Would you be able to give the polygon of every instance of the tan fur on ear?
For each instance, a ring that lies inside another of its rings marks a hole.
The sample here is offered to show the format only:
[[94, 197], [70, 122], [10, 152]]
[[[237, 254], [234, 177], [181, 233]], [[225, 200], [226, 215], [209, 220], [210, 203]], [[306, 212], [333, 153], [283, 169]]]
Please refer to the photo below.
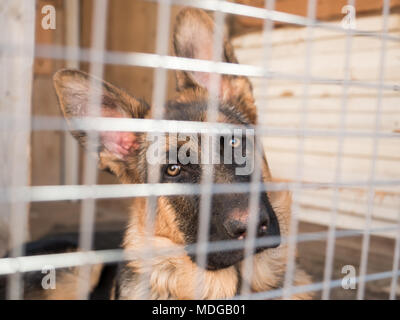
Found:
[[[80, 70], [66, 69], [61, 69], [54, 74], [53, 79], [54, 84], [62, 112], [67, 119], [71, 117], [82, 117], [91, 115], [91, 106], [88, 105], [90, 90], [95, 90], [92, 93], [101, 95], [101, 103], [110, 110], [114, 110], [123, 116], [135, 118], [142, 118], [149, 112], [149, 106], [141, 100], [134, 98], [121, 89], [107, 82], [92, 76]], [[95, 84], [92, 89], [91, 84]]]
[[[183, 8], [177, 16], [174, 31], [174, 43], [175, 55], [178, 56], [196, 59], [209, 60], [213, 59], [213, 44], [214, 24], [211, 18], [202, 10], [198, 10], [191, 8]], [[188, 87], [203, 86], [207, 80], [208, 74], [200, 72], [185, 72], [177, 71], [177, 87], [180, 89]]]
[[[88, 133], [82, 130], [78, 130], [70, 120], [73, 118], [81, 118], [93, 116], [100, 117], [125, 118], [143, 118], [149, 115], [150, 107], [143, 101], [134, 98], [122, 90], [105, 81], [91, 76], [84, 72], [76, 70], [64, 69], [55, 73], [53, 78], [55, 88], [59, 102], [60, 108], [69, 126], [71, 133], [79, 142], [84, 147], [95, 154], [99, 159], [99, 165], [101, 169], [108, 168], [121, 178], [125, 176], [124, 172], [127, 166], [123, 163], [129, 157], [138, 152], [143, 140], [141, 134], [133, 132], [100, 131], [98, 140], [88, 142]], [[91, 105], [91, 94], [100, 96], [100, 106], [95, 106]]]
[[[209, 60], [213, 60], [213, 45], [214, 33], [218, 32], [212, 19], [203, 10], [191, 8], [183, 8], [177, 17], [173, 36], [175, 55], [177, 56], [195, 59]], [[242, 114], [248, 118], [249, 122], [255, 124], [257, 121], [257, 113], [253, 96], [251, 83], [247, 77], [239, 76], [223, 75], [221, 79], [221, 86], [219, 92], [221, 100], [226, 103], [236, 107]], [[176, 74], [177, 87], [178, 91], [199, 86], [206, 89], [210, 89], [210, 73], [196, 72], [177, 71]], [[226, 34], [223, 37], [223, 50], [221, 62], [238, 63], [232, 46]]]

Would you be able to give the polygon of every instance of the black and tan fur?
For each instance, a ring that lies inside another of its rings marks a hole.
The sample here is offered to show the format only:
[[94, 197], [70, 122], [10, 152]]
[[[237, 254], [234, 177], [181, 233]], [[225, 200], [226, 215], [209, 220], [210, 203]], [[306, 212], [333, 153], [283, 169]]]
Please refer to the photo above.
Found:
[[[177, 248], [172, 255], [155, 255], [145, 261], [139, 257], [120, 265], [110, 298], [119, 299], [139, 299], [143, 298], [160, 299], [214, 299], [229, 298], [239, 293], [244, 259], [253, 259], [253, 272], [244, 278], [250, 285], [252, 291], [257, 292], [282, 288], [285, 274], [287, 247], [282, 244], [277, 247], [262, 248], [250, 257], [244, 258], [242, 252], [217, 253], [209, 256], [205, 270], [197, 266], [195, 258], [184, 250], [186, 245], [196, 244], [199, 214], [199, 196], [189, 196], [157, 197], [157, 207], [154, 225], [154, 234], [147, 234], [146, 222], [149, 202], [149, 198], [133, 198], [130, 219], [123, 241], [123, 248], [131, 253], [139, 252], [150, 245], [154, 248]], [[96, 82], [95, 89], [102, 97], [101, 115], [105, 117], [119, 117], [148, 119], [152, 118], [151, 109], [144, 101], [134, 98], [111, 84], [93, 78], [83, 72], [72, 70], [61, 70], [53, 77], [62, 112], [67, 120], [72, 117], [84, 117], [91, 114], [88, 95], [90, 83]], [[71, 123], [71, 132], [85, 148], [97, 152], [100, 168], [112, 171], [122, 183], [140, 184], [147, 182], [148, 166], [144, 156], [149, 144], [144, 133], [125, 132], [100, 134], [100, 144], [95, 146], [88, 144], [86, 132], [75, 130]], [[174, 32], [174, 44], [175, 54], [181, 57], [212, 60], [214, 23], [204, 11], [193, 9], [183, 9], [178, 16]], [[165, 105], [165, 118], [169, 120], [207, 121], [208, 92], [210, 88], [210, 75], [206, 73], [177, 71], [177, 97]], [[250, 82], [247, 77], [222, 75], [221, 80], [217, 121], [248, 127], [257, 124], [257, 112]], [[230, 237], [220, 228], [227, 219], [248, 212], [249, 194], [212, 195], [210, 241], [226, 240]], [[288, 191], [261, 193], [259, 209], [265, 220], [273, 235], [288, 235], [291, 197]], [[178, 178], [164, 175], [166, 166], [161, 166], [161, 183], [201, 183], [202, 166], [183, 166]], [[250, 182], [250, 176], [236, 177], [232, 172], [232, 168], [224, 165], [214, 165], [214, 183], [225, 183]], [[232, 46], [224, 36], [223, 62], [237, 63]], [[295, 270], [294, 285], [309, 284], [309, 278], [302, 270]], [[273, 181], [266, 161], [262, 154], [262, 181]], [[310, 294], [294, 294], [294, 299], [309, 299]], [[198, 276], [203, 277], [202, 285], [196, 288]]]

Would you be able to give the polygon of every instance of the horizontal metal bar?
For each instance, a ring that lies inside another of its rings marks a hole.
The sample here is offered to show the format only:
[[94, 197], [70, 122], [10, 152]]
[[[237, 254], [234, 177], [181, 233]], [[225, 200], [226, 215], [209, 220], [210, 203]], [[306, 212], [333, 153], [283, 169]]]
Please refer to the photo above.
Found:
[[[247, 127], [225, 123], [216, 123], [189, 121], [165, 120], [122, 118], [91, 118], [77, 118], [71, 120], [76, 130], [117, 131], [159, 133], [197, 133], [220, 134], [231, 132], [236, 129], [254, 129], [254, 134], [258, 136], [320, 137], [338, 137], [361, 138], [375, 138], [375, 137], [387, 139], [400, 139], [400, 133], [392, 132], [382, 132], [362, 131], [327, 129], [313, 129], [287, 128], [262, 125], [251, 126]], [[60, 117], [42, 116], [32, 116], [32, 131], [70, 131], [64, 119]], [[4, 115], [0, 120], [0, 132], [9, 128], [11, 117]], [[26, 130], [22, 126], [19, 130]], [[251, 135], [251, 131], [246, 132]]]
[[[104, 62], [104, 64], [133, 66], [199, 72], [212, 72], [222, 74], [253, 77], [259, 77], [271, 79], [282, 79], [301, 82], [307, 79], [310, 83], [330, 85], [345, 85], [364, 88], [388, 90], [398, 92], [400, 89], [400, 84], [382, 84], [372, 81], [365, 81], [338, 79], [311, 76], [307, 77], [302, 75], [285, 73], [268, 70], [264, 68], [251, 65], [239, 64], [223, 62], [215, 62], [207, 60], [193, 59], [171, 56], [165, 56], [147, 53], [108, 51], [104, 53], [104, 59], [102, 59], [103, 53], [94, 49], [84, 49], [72, 47], [53, 45], [36, 45], [36, 57], [43, 58], [61, 60], [66, 60], [72, 55], [80, 56], [79, 61], [86, 62]], [[16, 51], [16, 49], [9, 46], [0, 45], [0, 49], [6, 51]]]
[[[228, 14], [243, 16], [265, 20], [265, 19], [273, 21], [301, 26], [307, 26], [334, 31], [341, 33], [352, 33], [352, 35], [379, 38], [385, 38], [391, 41], [400, 41], [400, 36], [388, 35], [377, 32], [364, 31], [356, 29], [350, 29], [352, 30], [345, 29], [340, 25], [335, 25], [331, 23], [328, 23], [298, 15], [282, 12], [275, 10], [269, 10], [265, 8], [261, 8], [227, 1], [211, 0], [172, 0], [171, 2], [176, 5], [183, 5], [211, 11], [219, 11]], [[146, 0], [150, 2], [159, 2], [164, 0]]]
[[[30, 186], [12, 189], [0, 190], [0, 203], [9, 201], [11, 195], [15, 201], [37, 202], [52, 201], [94, 199], [107, 199], [137, 197], [162, 196], [185, 195], [201, 194], [201, 185], [197, 184], [173, 183], [158, 183], [156, 184], [123, 184], [101, 185], [64, 185], [42, 186]], [[286, 190], [291, 191], [302, 189], [351, 188], [369, 187], [372, 183], [375, 187], [384, 186], [400, 186], [400, 179], [392, 179], [394, 180], [354, 181], [343, 181], [335, 183], [318, 183], [276, 182], [260, 183], [259, 187], [260, 191], [269, 192]], [[250, 183], [234, 183], [230, 184], [214, 184], [210, 192], [214, 194], [239, 193], [245, 193], [249, 192]]]
[[[275, 290], [253, 293], [246, 296], [246, 298], [259, 300], [270, 299], [281, 297], [284, 294], [283, 289], [275, 289]], [[297, 286], [292, 286], [290, 290], [292, 295], [296, 294], [322, 290], [323, 288], [324, 282], [319, 282], [307, 285]], [[387, 279], [392, 277], [392, 270], [387, 272], [383, 272], [366, 275], [363, 281], [368, 282]], [[338, 279], [336, 280], [331, 280], [328, 284], [330, 288], [334, 288], [342, 286], [342, 279]], [[355, 283], [360, 283], [360, 277], [354, 277]], [[232, 299], [241, 299], [241, 296], [237, 296]], [[400, 275], [400, 270], [398, 270], [397, 275]]]
[[[148, 254], [148, 248], [144, 247], [134, 251], [119, 249], [102, 250], [81, 252], [72, 252], [57, 254], [52, 254], [7, 258], [0, 259], [0, 275], [5, 275], [20, 272], [27, 272], [40, 271], [45, 265], [50, 265], [56, 269], [78, 266], [121, 262], [135, 259], [139, 257], [144, 259], [147, 254], [162, 256], [170, 256], [184, 253], [191, 254], [197, 253], [198, 249], [196, 245], [192, 245], [184, 246], [177, 245], [169, 248], [158, 248], [151, 245], [152, 252]], [[238, 240], [225, 240], [223, 241], [209, 242], [207, 248], [201, 248], [202, 252], [209, 253], [221, 251], [230, 251], [244, 248], [246, 242]], [[318, 232], [316, 233], [306, 233], [297, 235], [296, 239], [296, 243], [325, 240], [327, 236], [328, 232]], [[338, 230], [336, 233], [336, 238], [352, 237], [362, 235], [363, 230]], [[275, 244], [279, 237], [268, 237], [255, 239], [255, 246], [259, 247]], [[388, 227], [372, 228], [370, 233], [385, 232], [391, 232], [397, 230], [397, 226]], [[294, 236], [281, 236], [280, 241], [282, 245], [286, 244]]]
[[[368, 88], [381, 88], [385, 90], [396, 91], [400, 91], [400, 85], [396, 84], [381, 84], [373, 81], [369, 82], [352, 80], [337, 79], [311, 76], [307, 77], [302, 75], [285, 73], [272, 71], [261, 67], [250, 65], [221, 62], [217, 62], [206, 60], [185, 58], [173, 56], [152, 54], [148, 53], [107, 51], [105, 52], [100, 52], [94, 49], [86, 49], [54, 45], [36, 45], [35, 56], [42, 58], [65, 60], [73, 54], [79, 56], [79, 60], [85, 62], [98, 62], [102, 61], [107, 64], [134, 66], [175, 70], [202, 72], [212, 72], [222, 74], [253, 77], [260, 77], [272, 79], [283, 79], [302, 82], [305, 78], [312, 83], [338, 85], [342, 85], [345, 83], [350, 86]], [[0, 47], [5, 50], [12, 50], [12, 48], [6, 47]]]

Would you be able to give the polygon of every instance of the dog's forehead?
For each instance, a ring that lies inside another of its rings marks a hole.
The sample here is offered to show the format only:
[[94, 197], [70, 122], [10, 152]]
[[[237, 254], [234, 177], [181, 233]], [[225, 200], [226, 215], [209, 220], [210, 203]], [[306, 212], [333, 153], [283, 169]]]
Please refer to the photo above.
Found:
[[[190, 99], [190, 94], [183, 99], [173, 100], [168, 102], [165, 108], [164, 118], [167, 120], [187, 121], [206, 122], [207, 120], [207, 110], [209, 101], [206, 96], [202, 99], [197, 96], [192, 96], [197, 99]], [[168, 135], [168, 139], [166, 139], [165, 152], [167, 152], [172, 149], [179, 148], [184, 144], [186, 149], [191, 149], [191, 152], [201, 153], [201, 151], [198, 147], [201, 143], [202, 139], [200, 134], [181, 134], [177, 135]], [[235, 106], [222, 103], [218, 103], [218, 110], [216, 122], [245, 126], [249, 125], [246, 119]]]
[[[183, 102], [175, 101], [171, 101], [167, 103], [165, 110], [165, 119], [168, 120], [189, 121], [206, 122], [207, 118], [208, 100], [199, 100], [195, 101]], [[218, 112], [216, 122], [243, 125], [249, 125], [248, 121], [247, 121], [245, 116], [233, 105], [218, 103]]]

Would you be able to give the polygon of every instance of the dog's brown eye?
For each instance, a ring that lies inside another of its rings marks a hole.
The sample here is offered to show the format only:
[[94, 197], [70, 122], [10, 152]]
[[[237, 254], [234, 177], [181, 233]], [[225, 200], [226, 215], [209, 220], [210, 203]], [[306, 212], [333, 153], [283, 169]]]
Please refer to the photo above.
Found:
[[181, 169], [181, 166], [177, 165], [173, 164], [175, 165], [170, 165], [167, 167], [167, 171], [166, 171], [169, 176], [176, 176], [180, 173]]
[[230, 141], [230, 145], [234, 148], [238, 147], [238, 145], [239, 147], [241, 143], [240, 139], [236, 138], [232, 138]]

